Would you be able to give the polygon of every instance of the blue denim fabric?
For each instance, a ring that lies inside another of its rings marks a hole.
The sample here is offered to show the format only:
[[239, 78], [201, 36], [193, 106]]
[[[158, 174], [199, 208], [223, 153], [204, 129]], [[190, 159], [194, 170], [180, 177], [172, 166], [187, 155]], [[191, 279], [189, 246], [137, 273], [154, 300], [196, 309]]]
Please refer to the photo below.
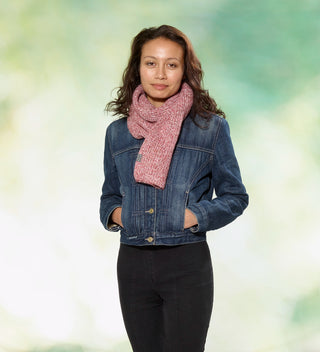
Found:
[[[206, 231], [218, 229], [228, 224], [241, 215], [248, 204], [248, 196], [242, 181], [238, 164], [234, 152], [227, 121], [219, 116], [214, 115], [204, 128], [200, 128], [188, 117], [184, 120], [178, 141], [172, 158], [165, 189], [161, 190], [148, 185], [135, 182], [133, 175], [135, 162], [143, 139], [139, 140], [134, 138], [127, 129], [127, 122], [124, 118], [112, 122], [107, 129], [105, 144], [104, 163], [105, 180], [103, 185], [100, 206], [100, 219], [106, 229], [112, 231], [121, 231], [121, 243], [132, 245], [174, 245], [197, 242], [206, 240]], [[197, 217], [198, 225], [184, 230], [184, 217], [186, 208], [190, 209]], [[122, 207], [122, 218], [123, 228], [110, 224], [110, 215], [116, 207]], [[198, 122], [203, 125], [204, 121], [199, 118]], [[211, 199], [214, 191], [216, 196]]]

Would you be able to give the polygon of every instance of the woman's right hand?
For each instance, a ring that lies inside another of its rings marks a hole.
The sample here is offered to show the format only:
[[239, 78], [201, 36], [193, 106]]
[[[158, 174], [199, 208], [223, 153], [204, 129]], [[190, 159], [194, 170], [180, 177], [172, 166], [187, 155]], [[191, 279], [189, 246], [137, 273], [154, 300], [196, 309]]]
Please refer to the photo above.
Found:
[[198, 225], [198, 221], [197, 218], [193, 212], [188, 209], [186, 209], [185, 212], [184, 229], [189, 228]]
[[120, 207], [118, 207], [112, 212], [111, 217], [111, 221], [116, 224], [120, 225], [122, 228], [123, 226], [121, 219], [122, 208]]

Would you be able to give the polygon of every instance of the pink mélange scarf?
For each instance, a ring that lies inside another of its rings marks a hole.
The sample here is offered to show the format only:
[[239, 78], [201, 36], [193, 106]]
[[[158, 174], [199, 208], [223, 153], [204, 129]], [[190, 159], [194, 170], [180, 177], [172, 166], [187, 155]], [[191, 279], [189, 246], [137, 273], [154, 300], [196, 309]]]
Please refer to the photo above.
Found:
[[180, 92], [166, 100], [164, 104], [159, 107], [153, 106], [147, 98], [141, 85], [138, 86], [133, 93], [132, 102], [127, 120], [127, 125], [130, 132], [134, 138], [140, 139], [145, 138], [137, 157], [134, 170], [134, 177], [137, 182], [149, 184], [157, 188], [164, 189], [174, 149], [180, 133], [182, 123], [191, 109], [193, 102], [193, 91], [187, 83], [183, 83]]

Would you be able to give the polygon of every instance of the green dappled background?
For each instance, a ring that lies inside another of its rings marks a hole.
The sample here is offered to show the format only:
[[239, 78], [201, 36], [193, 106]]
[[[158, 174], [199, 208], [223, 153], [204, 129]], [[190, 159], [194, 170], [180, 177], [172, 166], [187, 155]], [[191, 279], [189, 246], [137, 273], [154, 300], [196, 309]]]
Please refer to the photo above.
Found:
[[320, 2], [316, 0], [259, 1], [251, 0], [145, 1], [46, 0], [1, 1], [0, 8], [0, 237], [0, 352], [82, 352], [130, 352], [119, 306], [115, 271], [119, 234], [107, 233], [99, 222], [98, 209], [103, 176], [102, 165], [105, 128], [113, 119], [102, 111], [113, 90], [118, 84], [128, 58], [131, 39], [143, 28], [165, 23], [176, 26], [189, 36], [202, 63], [205, 74], [205, 86], [227, 115], [237, 156], [251, 201], [243, 216], [225, 228], [208, 234], [215, 272], [215, 304], [207, 342], [207, 352], [320, 352], [320, 254], [319, 220], [320, 178], [320, 73], [319, 64], [320, 42]]

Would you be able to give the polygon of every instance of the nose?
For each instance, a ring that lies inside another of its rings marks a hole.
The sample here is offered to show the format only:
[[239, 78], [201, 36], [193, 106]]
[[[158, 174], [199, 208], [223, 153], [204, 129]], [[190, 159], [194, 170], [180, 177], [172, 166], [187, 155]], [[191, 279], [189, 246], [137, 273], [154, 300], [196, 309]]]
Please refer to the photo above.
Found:
[[161, 79], [161, 80], [166, 79], [166, 76], [165, 67], [161, 65], [159, 65], [157, 72], [156, 78]]

